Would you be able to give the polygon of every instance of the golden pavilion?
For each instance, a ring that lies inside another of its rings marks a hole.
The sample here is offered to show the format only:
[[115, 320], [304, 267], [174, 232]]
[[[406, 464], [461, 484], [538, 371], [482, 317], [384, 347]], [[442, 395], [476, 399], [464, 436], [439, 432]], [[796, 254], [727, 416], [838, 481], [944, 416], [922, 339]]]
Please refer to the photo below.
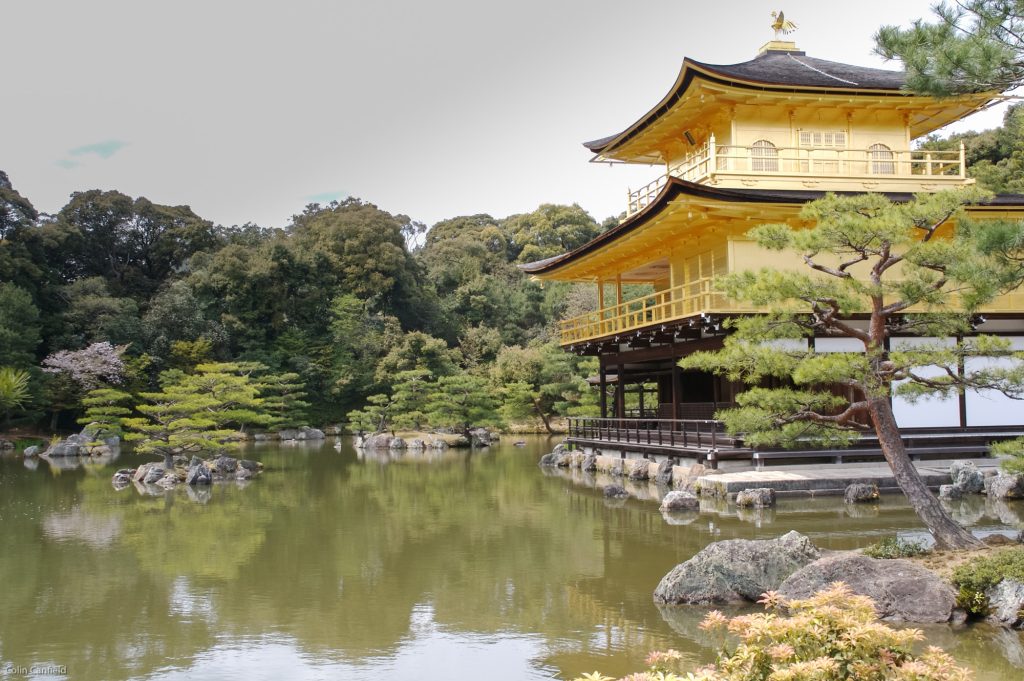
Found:
[[[601, 418], [572, 420], [569, 441], [580, 446], [655, 459], [762, 462], [769, 458], [821, 457], [822, 452], [756, 452], [724, 434], [712, 415], [731, 404], [741, 387], [717, 376], [679, 370], [677, 360], [691, 352], [721, 347], [726, 316], [765, 312], [740, 306], [716, 292], [715, 281], [720, 275], [764, 266], [802, 268], [800, 259], [762, 250], [745, 234], [761, 222], [796, 222], [802, 205], [826, 194], [878, 192], [894, 200], [972, 183], [967, 173], [964, 148], [946, 152], [916, 149], [914, 141], [998, 101], [998, 92], [942, 100], [905, 91], [903, 72], [838, 63], [807, 55], [792, 42], [776, 39], [765, 44], [753, 60], [718, 66], [686, 59], [673, 86], [649, 111], [622, 131], [584, 144], [596, 162], [646, 164], [660, 167], [657, 178], [628, 194], [624, 220], [576, 250], [520, 267], [539, 281], [589, 282], [598, 288], [598, 310], [561, 322], [561, 343], [567, 351], [600, 358]], [[913, 405], [894, 400], [894, 410], [911, 452], [922, 455], [955, 456], [981, 452], [994, 436], [1024, 432], [1024, 405], [999, 395], [969, 393], [956, 399]], [[1024, 350], [1024, 294], [1005, 294], [988, 307], [978, 331], [1008, 335]], [[989, 203], [970, 207], [972, 218], [1024, 218], [1024, 195], [998, 195]], [[811, 338], [815, 351], [852, 351], [852, 338]], [[864, 446], [829, 458], [877, 455], [877, 448], [868, 440]], [[644, 290], [644, 295], [629, 297], [629, 290]]]

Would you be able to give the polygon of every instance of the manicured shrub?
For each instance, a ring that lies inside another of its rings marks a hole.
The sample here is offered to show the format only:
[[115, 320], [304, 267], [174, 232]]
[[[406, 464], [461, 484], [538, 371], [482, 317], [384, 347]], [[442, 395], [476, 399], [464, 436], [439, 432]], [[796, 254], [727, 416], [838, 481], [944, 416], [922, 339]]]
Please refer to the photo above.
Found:
[[958, 589], [958, 604], [973, 615], [986, 615], [989, 609], [989, 601], [984, 592], [1005, 579], [1011, 579], [1024, 583], [1024, 547], [1008, 549], [991, 555], [976, 557], [957, 567], [952, 573], [952, 582]]
[[929, 552], [922, 543], [911, 540], [905, 540], [898, 537], [889, 537], [878, 542], [863, 549], [863, 554], [873, 558], [882, 559], [891, 559], [911, 557], [922, 555]]
[[[877, 620], [873, 602], [870, 598], [853, 594], [845, 584], [837, 583], [807, 599], [786, 602], [774, 592], [765, 593], [761, 601], [768, 611], [729, 618], [717, 611], [710, 612], [700, 626], [707, 631], [723, 633], [724, 641], [716, 663], [685, 673], [675, 671], [683, 656], [671, 651], [649, 657], [650, 670], [625, 677], [619, 681], [965, 681], [970, 678], [970, 672], [937, 647], [929, 647], [921, 654], [914, 654], [914, 646], [924, 638], [921, 631], [914, 629], [893, 629]], [[612, 681], [595, 672], [575, 681]]]

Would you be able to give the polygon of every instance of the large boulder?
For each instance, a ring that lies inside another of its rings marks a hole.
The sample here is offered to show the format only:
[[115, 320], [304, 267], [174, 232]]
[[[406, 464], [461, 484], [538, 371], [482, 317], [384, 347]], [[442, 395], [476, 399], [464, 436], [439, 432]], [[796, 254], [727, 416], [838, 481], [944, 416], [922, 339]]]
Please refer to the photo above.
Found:
[[410, 439], [407, 443], [407, 448], [411, 450], [425, 450], [425, 444], [423, 440], [418, 438], [413, 438], [415, 439]]
[[132, 477], [132, 481], [140, 483], [143, 482], [150, 468], [156, 465], [156, 463], [144, 463], [137, 467]]
[[86, 446], [89, 441], [80, 435], [72, 435], [64, 439], [58, 441], [50, 446], [44, 453], [45, 456], [56, 457], [83, 456], [88, 454]]
[[255, 473], [263, 468], [263, 464], [252, 460], [242, 459], [238, 461], [238, 466], [243, 469], [245, 469]]
[[559, 443], [553, 448], [551, 452], [541, 457], [539, 465], [544, 466], [558, 466], [563, 454], [567, 453], [568, 447], [563, 443]]
[[585, 456], [581, 464], [581, 470], [584, 472], [595, 472], [597, 469], [597, 456], [592, 453]]
[[377, 434], [366, 436], [362, 444], [363, 449], [388, 449], [392, 440], [392, 436], [388, 433], [377, 433]]
[[492, 434], [485, 428], [474, 428], [469, 431], [471, 444], [474, 447], [489, 446], [492, 442]]
[[318, 429], [306, 426], [302, 426], [299, 430], [297, 439], [304, 440], [321, 440], [325, 439], [325, 433]]
[[210, 471], [204, 462], [200, 461], [191, 465], [187, 472], [185, 482], [189, 485], [207, 485], [212, 483], [212, 476]]
[[639, 459], [629, 463], [629, 472], [628, 476], [630, 480], [635, 480], [637, 481], [649, 479], [649, 466], [650, 462], [646, 459]]
[[985, 490], [990, 498], [999, 499], [1017, 499], [1024, 498], [1024, 474], [1001, 474], [990, 477], [985, 480]]
[[996, 585], [988, 589], [985, 593], [989, 600], [990, 607], [989, 620], [1002, 625], [1020, 628], [1024, 626], [1024, 583], [1011, 579], [1003, 579]]
[[689, 492], [683, 491], [671, 491], [666, 494], [662, 501], [660, 508], [661, 512], [690, 511], [695, 511], [699, 510], [699, 500], [697, 496]]
[[658, 464], [655, 477], [656, 484], [662, 485], [671, 486], [673, 482], [673, 474], [674, 464], [671, 459], [665, 459]]
[[393, 437], [388, 444], [388, 448], [391, 450], [399, 450], [406, 449], [406, 444], [405, 440], [399, 437]]
[[41, 449], [39, 445], [33, 445], [26, 448], [23, 452], [23, 456], [27, 458], [38, 456]]
[[754, 488], [742, 490], [737, 494], [735, 502], [738, 507], [768, 508], [775, 505], [776, 498], [774, 490], [770, 488]]
[[982, 471], [978, 470], [973, 462], [968, 461], [964, 462], [958, 462], [951, 466], [951, 478], [955, 474], [953, 478], [953, 484], [958, 487], [965, 493], [979, 494], [983, 492], [985, 488], [985, 477]]
[[909, 622], [945, 622], [951, 620], [956, 603], [956, 594], [953, 588], [935, 573], [910, 561], [899, 559], [876, 559], [856, 553], [845, 552], [823, 558], [793, 573], [778, 589], [781, 595], [788, 599], [807, 598], [834, 582], [842, 581], [855, 593], [873, 598], [879, 618]]
[[238, 460], [232, 457], [223, 455], [213, 461], [213, 467], [216, 472], [225, 475], [234, 473], [238, 466]]
[[299, 436], [299, 430], [295, 429], [283, 429], [277, 434], [279, 439], [283, 441], [293, 440], [297, 440]]
[[724, 604], [758, 600], [764, 592], [777, 589], [791, 574], [820, 558], [820, 552], [805, 536], [793, 531], [771, 540], [752, 540], [738, 539], [715, 542], [706, 547], [689, 560], [676, 566], [661, 580], [654, 593], [655, 602], [670, 604]]
[[844, 493], [844, 502], [848, 504], [861, 503], [866, 503], [878, 500], [880, 495], [877, 485], [873, 484], [855, 483], [848, 486]]
[[155, 484], [163, 478], [165, 474], [165, 469], [159, 465], [153, 465], [148, 468], [142, 481], [146, 484]]

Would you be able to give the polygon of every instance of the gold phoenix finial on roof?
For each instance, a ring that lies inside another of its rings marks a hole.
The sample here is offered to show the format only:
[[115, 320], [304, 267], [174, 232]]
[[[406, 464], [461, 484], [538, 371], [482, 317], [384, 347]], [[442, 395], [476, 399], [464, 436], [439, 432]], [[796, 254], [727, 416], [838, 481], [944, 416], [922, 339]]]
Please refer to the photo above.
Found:
[[785, 19], [784, 11], [771, 11], [771, 16], [773, 19], [771, 26], [775, 33], [775, 39], [778, 40], [784, 35], [788, 35], [798, 28], [796, 24]]

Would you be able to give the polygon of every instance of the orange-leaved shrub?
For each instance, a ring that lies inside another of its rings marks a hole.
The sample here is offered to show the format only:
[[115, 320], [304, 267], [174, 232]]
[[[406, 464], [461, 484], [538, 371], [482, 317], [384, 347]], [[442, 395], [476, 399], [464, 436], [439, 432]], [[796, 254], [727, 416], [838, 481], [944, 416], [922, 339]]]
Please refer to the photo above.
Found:
[[[720, 632], [726, 637], [716, 663], [687, 672], [681, 671], [682, 655], [674, 650], [648, 656], [649, 671], [632, 674], [619, 681], [965, 681], [971, 678], [970, 671], [957, 665], [953, 659], [939, 648], [929, 647], [917, 655], [913, 646], [924, 639], [921, 631], [914, 629], [894, 629], [878, 621], [873, 601], [865, 596], [856, 595], [843, 583], [837, 582], [806, 599], [786, 601], [773, 591], [764, 594], [762, 600], [767, 612], [728, 617], [717, 611], [709, 612], [701, 626], [705, 631]], [[595, 672], [580, 677], [575, 681], [614, 681]]]

